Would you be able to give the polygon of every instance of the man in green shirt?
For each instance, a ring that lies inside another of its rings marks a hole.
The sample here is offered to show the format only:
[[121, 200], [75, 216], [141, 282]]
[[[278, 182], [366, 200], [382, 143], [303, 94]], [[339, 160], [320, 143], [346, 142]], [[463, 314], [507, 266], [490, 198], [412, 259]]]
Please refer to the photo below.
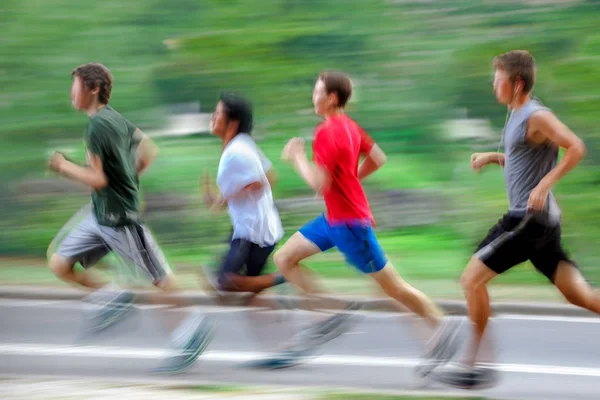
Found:
[[[153, 162], [158, 152], [154, 142], [109, 105], [112, 88], [112, 75], [105, 66], [94, 62], [77, 67], [72, 73], [73, 81], [71, 92], [72, 103], [76, 110], [85, 111], [89, 118], [89, 124], [85, 136], [88, 166], [83, 167], [69, 161], [60, 153], [56, 153], [50, 158], [49, 167], [62, 175], [92, 188], [92, 206], [90, 212], [60, 242], [57, 249], [50, 257], [50, 268], [62, 280], [93, 289], [100, 289], [97, 293], [107, 289], [86, 270], [112, 251], [147, 274], [154, 285], [166, 293], [178, 290], [174, 276], [162, 252], [149, 231], [141, 221], [139, 206], [139, 177]], [[211, 330], [209, 322], [195, 311], [189, 315], [173, 333], [176, 351], [158, 370], [164, 372], [179, 372], [192, 365], [209, 342]], [[93, 330], [98, 331], [112, 325], [132, 307], [134, 296], [130, 292], [119, 290], [94, 318]], [[83, 272], [75, 271], [73, 267], [78, 261], [84, 268]]]

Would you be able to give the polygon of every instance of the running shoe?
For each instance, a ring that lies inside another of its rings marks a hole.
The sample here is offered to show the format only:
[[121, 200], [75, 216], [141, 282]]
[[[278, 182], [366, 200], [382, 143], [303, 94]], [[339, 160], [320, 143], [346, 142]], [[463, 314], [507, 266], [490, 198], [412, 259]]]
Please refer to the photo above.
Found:
[[431, 340], [437, 340], [437, 342], [428, 349], [423, 356], [424, 360], [421, 364], [416, 367], [416, 371], [421, 377], [425, 377], [431, 373], [436, 368], [440, 365], [449, 362], [456, 353], [460, 346], [460, 335], [462, 324], [460, 321], [453, 321], [448, 318], [444, 318], [440, 327]]
[[435, 371], [431, 376], [434, 380], [459, 389], [480, 389], [491, 388], [497, 383], [499, 379], [497, 370], [486, 364], [475, 364], [472, 368], [464, 365], [452, 365], [439, 371]]
[[83, 337], [99, 333], [115, 325], [119, 322], [123, 320], [126, 315], [135, 308], [134, 302], [136, 297], [134, 293], [123, 289], [118, 290], [111, 288], [106, 289], [102, 288], [88, 296], [84, 301], [90, 303], [91, 310], [87, 311], [84, 315], [84, 320]]
[[336, 338], [347, 331], [353, 323], [357, 321], [359, 316], [357, 312], [363, 307], [359, 302], [352, 302], [341, 312], [336, 314], [329, 318], [314, 325], [304, 329], [299, 332], [292, 338], [292, 342], [297, 346], [304, 347], [315, 347], [320, 346]]
[[189, 322], [184, 322], [180, 328], [175, 332], [174, 344], [176, 348], [176, 354], [167, 358], [161, 366], [153, 370], [154, 373], [165, 374], [174, 374], [183, 372], [191, 367], [207, 347], [212, 339], [213, 333], [213, 323], [206, 317], [198, 317], [195, 321], [192, 333], [186, 332]]

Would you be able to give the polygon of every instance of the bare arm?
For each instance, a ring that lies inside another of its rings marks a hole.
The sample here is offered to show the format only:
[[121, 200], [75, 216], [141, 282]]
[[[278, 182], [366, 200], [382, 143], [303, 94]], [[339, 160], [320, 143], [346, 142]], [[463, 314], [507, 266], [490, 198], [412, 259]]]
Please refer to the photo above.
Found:
[[311, 163], [306, 156], [304, 140], [300, 138], [293, 138], [287, 143], [282, 152], [282, 160], [291, 163], [295, 170], [306, 183], [317, 193], [321, 193], [328, 188], [331, 182], [331, 177], [329, 172], [324, 167]]
[[478, 171], [485, 166], [492, 163], [497, 164], [501, 166], [505, 166], [505, 156], [503, 153], [493, 152], [486, 153], [473, 153], [471, 156], [471, 166], [474, 171]]
[[142, 175], [150, 166], [154, 161], [159, 154], [159, 150], [153, 140], [142, 131], [138, 127], [135, 131], [133, 135], [134, 140], [138, 143], [137, 150], [136, 169], [139, 175]]
[[300, 176], [308, 185], [312, 189], [317, 193], [321, 193], [328, 188], [331, 180], [330, 175], [324, 168], [313, 164], [309, 161], [304, 152], [293, 158], [293, 164], [294, 168]]
[[527, 140], [533, 143], [537, 143], [550, 142], [559, 147], [566, 149], [563, 157], [559, 163], [543, 178], [539, 185], [544, 189], [549, 190], [564, 176], [570, 171], [577, 166], [586, 154], [586, 147], [582, 140], [578, 137], [550, 111], [539, 111], [530, 118], [528, 125]]
[[358, 172], [358, 176], [359, 180], [362, 180], [375, 172], [379, 169], [386, 163], [387, 159], [385, 154], [379, 146], [375, 144], [372, 148], [370, 152], [360, 165]]
[[506, 165], [505, 164], [505, 156], [503, 153], [495, 152], [489, 152], [491, 153], [486, 153], [487, 160], [487, 164], [491, 164], [489, 163], [496, 164], [502, 166]]
[[104, 173], [102, 163], [98, 156], [88, 151], [87, 155], [89, 166], [83, 167], [65, 159], [65, 157], [60, 153], [55, 153], [51, 158], [49, 165], [52, 169], [64, 176], [70, 178], [95, 190], [100, 190], [108, 185], [108, 181]]

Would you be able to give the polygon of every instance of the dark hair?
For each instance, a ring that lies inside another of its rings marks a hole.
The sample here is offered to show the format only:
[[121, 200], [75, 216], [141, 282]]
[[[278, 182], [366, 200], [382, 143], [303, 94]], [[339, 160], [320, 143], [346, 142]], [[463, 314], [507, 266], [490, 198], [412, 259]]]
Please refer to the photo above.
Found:
[[511, 82], [515, 83], [518, 78], [523, 82], [523, 92], [528, 93], [532, 90], [535, 83], [536, 73], [536, 62], [533, 56], [528, 51], [522, 50], [513, 50], [494, 57], [493, 64], [494, 68], [506, 72]]
[[223, 105], [228, 119], [239, 122], [238, 128], [236, 134], [241, 133], [251, 134], [251, 132], [253, 125], [253, 121], [252, 106], [249, 101], [237, 94], [231, 93], [222, 93], [219, 99]]
[[324, 71], [319, 74], [319, 79], [323, 81], [324, 83], [327, 94], [335, 93], [338, 98], [338, 106], [342, 108], [345, 107], [352, 94], [352, 84], [348, 75], [342, 72], [336, 71]]
[[113, 81], [112, 75], [109, 69], [103, 65], [98, 63], [88, 63], [79, 66], [72, 71], [71, 76], [74, 77], [76, 76], [80, 78], [88, 89], [93, 90], [99, 87], [98, 100], [103, 104], [108, 104], [111, 96]]

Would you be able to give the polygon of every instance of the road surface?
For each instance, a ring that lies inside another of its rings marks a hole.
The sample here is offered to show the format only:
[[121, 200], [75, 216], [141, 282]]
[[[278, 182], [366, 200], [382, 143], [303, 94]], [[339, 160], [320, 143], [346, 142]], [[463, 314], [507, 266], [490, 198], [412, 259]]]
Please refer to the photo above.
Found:
[[[173, 376], [156, 376], [148, 373], [169, 351], [167, 334], [157, 317], [172, 324], [182, 315], [180, 311], [165, 311], [161, 306], [141, 306], [125, 321], [91, 341], [83, 343], [76, 341], [82, 314], [82, 303], [75, 301], [0, 300], [0, 377], [19, 376], [88, 377], [136, 381], [164, 380], [178, 383], [307, 386], [341, 388], [355, 390], [461, 392], [430, 381], [416, 379], [412, 371], [422, 350], [409, 318], [404, 314], [365, 312], [351, 331], [326, 345], [321, 355], [304, 365], [282, 370], [257, 370], [244, 367], [244, 362], [266, 355], [292, 334], [295, 327], [310, 323], [315, 315], [307, 312], [257, 312], [242, 308], [202, 307], [213, 318], [216, 328], [214, 340], [197, 364], [184, 374]], [[600, 333], [600, 319], [543, 316], [498, 315], [490, 324], [498, 349], [497, 365], [501, 372], [501, 381], [493, 388], [476, 392], [482, 396], [498, 399], [597, 399], [600, 388], [600, 348], [597, 344]], [[468, 334], [465, 324], [465, 340]]]

